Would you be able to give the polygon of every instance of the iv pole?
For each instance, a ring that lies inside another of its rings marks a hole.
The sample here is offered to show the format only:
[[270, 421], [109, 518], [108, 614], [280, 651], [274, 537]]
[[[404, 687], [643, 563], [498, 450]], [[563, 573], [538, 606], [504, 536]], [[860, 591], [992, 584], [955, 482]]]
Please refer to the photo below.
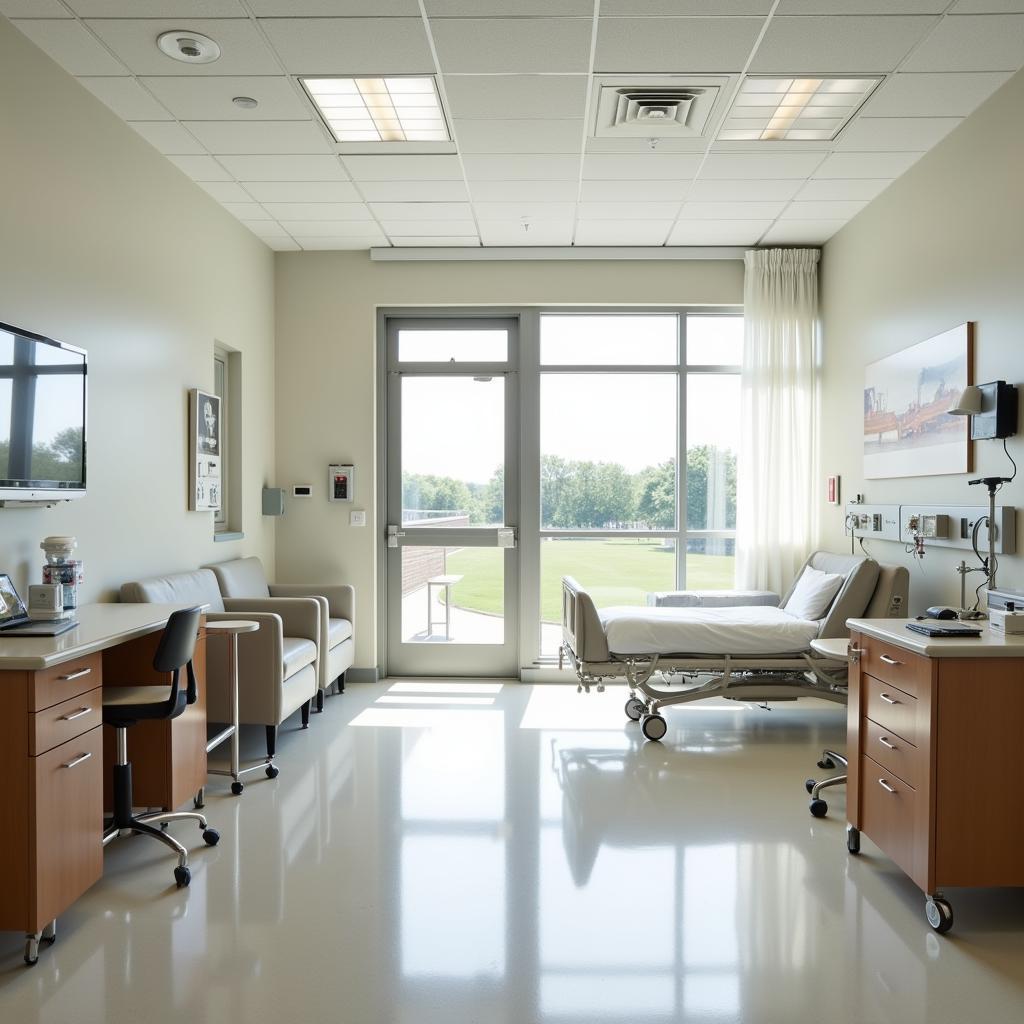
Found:
[[996, 493], [1004, 483], [1009, 482], [1011, 478], [995, 477], [986, 477], [968, 481], [969, 485], [985, 485], [988, 491], [989, 499], [989, 513], [985, 518], [988, 534], [988, 556], [983, 561], [983, 569], [987, 578], [987, 590], [995, 589], [996, 583], [997, 562], [995, 555], [995, 542], [996, 520], [995, 509]]

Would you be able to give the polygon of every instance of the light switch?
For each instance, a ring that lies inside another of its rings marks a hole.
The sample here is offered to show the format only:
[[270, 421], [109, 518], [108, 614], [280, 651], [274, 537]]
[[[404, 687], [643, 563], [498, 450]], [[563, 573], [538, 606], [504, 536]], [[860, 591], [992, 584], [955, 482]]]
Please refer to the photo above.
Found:
[[366, 514], [365, 510], [354, 510], [350, 512], [350, 526], [357, 526], [362, 527], [366, 525]]

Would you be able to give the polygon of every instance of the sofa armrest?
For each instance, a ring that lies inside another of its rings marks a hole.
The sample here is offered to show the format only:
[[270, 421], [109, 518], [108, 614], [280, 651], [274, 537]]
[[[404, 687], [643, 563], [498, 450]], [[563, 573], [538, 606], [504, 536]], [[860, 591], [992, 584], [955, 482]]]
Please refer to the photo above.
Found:
[[258, 613], [269, 613], [279, 617], [282, 625], [283, 635], [291, 637], [299, 637], [311, 640], [319, 647], [321, 641], [320, 604], [315, 598], [224, 598], [225, 612], [235, 613], [235, 617]]
[[272, 584], [270, 588], [271, 597], [298, 597], [321, 596], [326, 599], [330, 617], [348, 620], [354, 626], [355, 597], [353, 585]]

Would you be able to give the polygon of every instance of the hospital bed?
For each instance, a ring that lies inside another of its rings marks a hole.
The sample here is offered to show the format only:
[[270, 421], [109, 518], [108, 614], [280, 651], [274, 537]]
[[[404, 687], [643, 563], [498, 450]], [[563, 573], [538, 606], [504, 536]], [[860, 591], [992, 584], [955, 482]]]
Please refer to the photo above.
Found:
[[[563, 577], [561, 665], [568, 658], [583, 690], [603, 689], [606, 681], [624, 678], [630, 693], [624, 709], [628, 719], [639, 721], [645, 738], [659, 741], [668, 729], [660, 710], [668, 706], [719, 696], [742, 701], [793, 700], [805, 695], [846, 703], [846, 659], [813, 651], [812, 640], [847, 636], [846, 619], [853, 617], [901, 617], [908, 601], [909, 575], [904, 566], [883, 566], [868, 557], [813, 552], [783, 598], [761, 592], [680, 592], [660, 595], [656, 607], [610, 607], [599, 612], [591, 596], [571, 577]], [[841, 585], [820, 620], [799, 619], [783, 610], [803, 571], [809, 566], [821, 572], [842, 575]], [[652, 678], [681, 676], [684, 686], [672, 690], [655, 688]]]

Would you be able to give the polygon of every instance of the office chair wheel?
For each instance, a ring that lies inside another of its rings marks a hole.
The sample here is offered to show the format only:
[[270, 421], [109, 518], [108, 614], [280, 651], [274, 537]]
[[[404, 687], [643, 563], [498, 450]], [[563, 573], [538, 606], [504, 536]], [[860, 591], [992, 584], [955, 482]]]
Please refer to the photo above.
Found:
[[805, 779], [805, 789], [809, 794], [813, 792], [813, 789], [816, 784], [816, 780], [812, 778]]
[[231, 785], [231, 791], [235, 796], [241, 795], [244, 789], [244, 784], [239, 781], [234, 781]]
[[190, 869], [186, 866], [179, 866], [174, 869], [174, 877], [178, 888], [186, 887], [190, 884], [191, 878], [191, 874]]
[[641, 719], [641, 731], [646, 739], [654, 741], [660, 741], [665, 735], [667, 731], [667, 724], [664, 718], [658, 714], [644, 714]]
[[949, 902], [941, 897], [936, 896], [926, 900], [926, 915], [929, 923], [934, 930], [941, 934], [948, 932], [954, 923], [953, 910]]
[[860, 834], [859, 830], [852, 826], [848, 826], [847, 831], [847, 849], [850, 854], [857, 855], [860, 853]]
[[836, 767], [835, 763], [828, 757], [824, 757], [817, 761], [817, 766], [824, 770], [831, 770]]
[[822, 818], [826, 816], [828, 808], [827, 802], [819, 798], [809, 801], [809, 807], [810, 813], [817, 818]]
[[272, 764], [266, 766], [265, 772], [266, 776], [270, 779], [276, 778], [279, 774], [279, 768]]
[[218, 830], [212, 827], [207, 827], [202, 833], [202, 837], [208, 846], [216, 846], [220, 839], [220, 834]]
[[634, 697], [627, 700], [624, 709], [626, 716], [632, 721], [639, 721], [641, 717], [645, 712], [646, 708], [643, 702]]

